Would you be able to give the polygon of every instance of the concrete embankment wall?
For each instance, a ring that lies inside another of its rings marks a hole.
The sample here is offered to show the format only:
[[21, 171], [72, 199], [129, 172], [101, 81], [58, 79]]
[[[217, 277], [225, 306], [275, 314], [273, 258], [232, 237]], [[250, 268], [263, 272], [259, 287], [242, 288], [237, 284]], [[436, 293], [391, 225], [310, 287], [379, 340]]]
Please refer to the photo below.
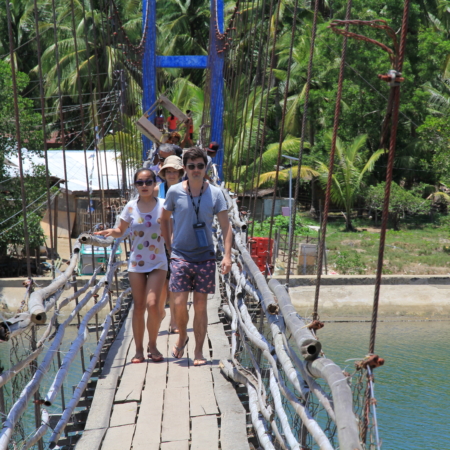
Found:
[[[445, 319], [450, 318], [450, 276], [433, 276], [429, 275], [417, 276], [388, 275], [383, 277], [380, 294], [379, 311], [379, 317], [406, 317]], [[355, 276], [323, 275], [319, 301], [319, 311], [321, 319], [327, 320], [350, 317], [363, 320], [370, 319], [373, 302], [375, 276]], [[303, 317], [311, 316], [313, 309], [316, 277], [312, 276], [291, 276], [289, 292], [293, 303], [297, 310]], [[25, 289], [22, 285], [23, 279], [19, 278], [2, 278], [0, 282], [0, 307], [4, 310], [14, 311], [20, 304], [25, 294]], [[35, 280], [40, 286], [46, 286], [52, 281], [51, 277], [42, 277]], [[90, 278], [90, 276], [79, 276], [77, 280], [78, 287], [82, 287]], [[275, 277], [281, 283], [285, 282], [285, 277]]]
[[[383, 277], [380, 291], [379, 310], [379, 318], [387, 317], [429, 319], [450, 319], [450, 276], [404, 276], [391, 275]], [[321, 286], [319, 300], [319, 310], [320, 318], [324, 320], [336, 320], [340, 318], [352, 318], [358, 320], [370, 320], [373, 306], [375, 276], [344, 276], [328, 275], [321, 278]], [[312, 315], [314, 302], [316, 278], [311, 276], [291, 276], [289, 293], [293, 304], [299, 314], [305, 317]], [[284, 277], [276, 277], [282, 283], [286, 282]]]

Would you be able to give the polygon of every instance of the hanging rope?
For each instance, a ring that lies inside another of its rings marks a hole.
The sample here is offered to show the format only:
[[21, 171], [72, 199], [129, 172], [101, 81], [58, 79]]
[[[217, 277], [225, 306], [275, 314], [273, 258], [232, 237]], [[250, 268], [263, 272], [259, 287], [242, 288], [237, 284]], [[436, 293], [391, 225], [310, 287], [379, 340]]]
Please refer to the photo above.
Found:
[[[281, 162], [282, 146], [284, 139], [284, 130], [288, 96], [293, 52], [297, 18], [298, 0], [296, 0], [294, 8], [292, 29], [287, 71], [283, 104], [279, 140], [279, 145], [277, 159], [276, 172], [272, 206], [271, 217], [274, 217], [277, 190], [278, 186], [279, 173]], [[270, 223], [268, 246], [266, 260], [266, 268], [270, 264], [271, 246], [273, 227], [273, 219]], [[292, 247], [289, 247], [289, 254], [292, 254]], [[293, 227], [291, 235], [295, 234]], [[294, 211], [294, 218], [295, 216], [295, 209]]]
[[[262, 97], [260, 103], [259, 117], [257, 137], [257, 143], [260, 136], [261, 136], [261, 140], [259, 144], [259, 162], [256, 186], [260, 185], [259, 184], [262, 166], [262, 155], [264, 150], [268, 112], [268, 108], [274, 65], [274, 54], [276, 38], [275, 34], [272, 50], [272, 56], [270, 57], [269, 74], [267, 85], [267, 91], [264, 112], [264, 119], [262, 123], [260, 119], [264, 102], [264, 85], [266, 72], [263, 68], [263, 76], [261, 84], [261, 93]], [[269, 54], [270, 42], [270, 22], [268, 28], [267, 43], [265, 53], [264, 61], [266, 61]], [[269, 12], [269, 23], [271, 20], [272, 14], [273, 12], [274, 0], [271, 0]], [[254, 198], [253, 211], [256, 211], [257, 192], [255, 188], [254, 191], [255, 196]], [[253, 236], [255, 221], [253, 219], [252, 224], [251, 236]], [[279, 16], [280, 1], [277, 8], [277, 19]], [[278, 20], [276, 20], [275, 30], [278, 25]], [[261, 123], [262, 125], [262, 133], [261, 130]]]
[[[312, 72], [317, 25], [317, 21], [319, 6], [319, 1], [316, 0], [315, 3], [312, 29], [311, 36], [311, 40], [309, 58], [307, 76], [305, 91], [305, 96], [302, 121], [301, 138], [300, 147], [298, 157], [297, 175], [296, 179], [294, 195], [294, 207], [293, 209], [294, 213], [291, 212], [291, 229], [295, 231], [295, 222], [298, 203], [298, 198], [300, 186], [300, 178], [306, 130], [309, 101], [309, 96], [311, 85]], [[292, 250], [288, 256], [288, 260], [286, 272], [286, 285], [289, 285], [291, 268], [292, 254]], [[294, 240], [294, 233], [290, 234], [289, 248], [292, 249]]]
[[[370, 354], [375, 352], [375, 344], [379, 299], [385, 246], [385, 242], [389, 211], [389, 204], [395, 154], [400, 102], [400, 82], [395, 79], [388, 80], [391, 84], [391, 91], [393, 98], [392, 120], [386, 180], [385, 190], [379, 246], [373, 308], [369, 349]], [[405, 53], [410, 5], [410, 0], [405, 0], [402, 22], [400, 47], [398, 55], [395, 61], [395, 69], [399, 78], [402, 71]]]
[[14, 110], [18, 156], [20, 179], [22, 180], [21, 185], [22, 206], [22, 210], [24, 225], [24, 234], [27, 264], [27, 274], [30, 279], [31, 277], [31, 271], [30, 254], [29, 241], [27, 217], [26, 211], [27, 199], [23, 181], [24, 177], [22, 153], [22, 145], [20, 121], [20, 113], [18, 103], [18, 93], [16, 75], [15, 59], [14, 55], [15, 53], [10, 9], [9, 2], [6, 2], [6, 7], [8, 24], [10, 55], [10, 60], [11, 70], [14, 101]]
[[[320, 238], [317, 266], [317, 274], [315, 294], [313, 316], [313, 320], [318, 320], [318, 307], [321, 282], [321, 278], [323, 266], [323, 259], [328, 216], [331, 197], [331, 189], [334, 165], [337, 135], [339, 126], [340, 113], [342, 94], [345, 66], [345, 62], [347, 46], [347, 36], [344, 35], [341, 57], [337, 92], [335, 108], [333, 132], [331, 146], [328, 173], [325, 202], [322, 222], [321, 225], [321, 240]], [[346, 21], [350, 19], [352, 0], [348, 0], [346, 12]], [[349, 24], [346, 22], [346, 31], [348, 31]]]

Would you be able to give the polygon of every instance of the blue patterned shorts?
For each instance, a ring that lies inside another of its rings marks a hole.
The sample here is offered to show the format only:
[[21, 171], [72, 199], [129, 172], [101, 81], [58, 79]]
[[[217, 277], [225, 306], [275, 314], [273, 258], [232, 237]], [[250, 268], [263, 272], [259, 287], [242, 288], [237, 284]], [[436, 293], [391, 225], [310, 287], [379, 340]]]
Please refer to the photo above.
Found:
[[169, 284], [169, 292], [184, 292], [195, 291], [200, 293], [213, 294], [215, 293], [215, 276], [216, 264], [215, 260], [208, 260], [200, 262], [189, 262], [178, 259], [172, 259], [170, 263], [170, 270], [171, 272]]

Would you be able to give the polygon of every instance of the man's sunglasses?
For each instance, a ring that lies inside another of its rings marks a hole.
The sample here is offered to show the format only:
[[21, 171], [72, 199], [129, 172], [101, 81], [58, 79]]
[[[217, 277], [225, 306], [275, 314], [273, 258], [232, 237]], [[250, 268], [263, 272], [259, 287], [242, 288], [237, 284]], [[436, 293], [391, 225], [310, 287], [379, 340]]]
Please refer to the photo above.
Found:
[[151, 179], [147, 179], [145, 180], [139, 180], [135, 181], [135, 185], [141, 187], [145, 185], [146, 186], [152, 186], [154, 182], [155, 181]]
[[187, 164], [186, 168], [187, 167], [190, 170], [195, 170], [195, 168], [200, 169], [198, 170], [203, 170], [205, 168], [205, 164], [203, 163], [199, 163], [197, 164]]

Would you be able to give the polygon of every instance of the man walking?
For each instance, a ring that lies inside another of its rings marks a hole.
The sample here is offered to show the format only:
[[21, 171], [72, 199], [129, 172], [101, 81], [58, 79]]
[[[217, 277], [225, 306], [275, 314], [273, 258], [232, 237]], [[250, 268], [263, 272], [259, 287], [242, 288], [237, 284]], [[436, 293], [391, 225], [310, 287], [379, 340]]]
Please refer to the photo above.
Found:
[[[194, 333], [195, 339], [194, 366], [207, 364], [202, 352], [207, 329], [207, 295], [215, 293], [215, 256], [212, 235], [213, 216], [217, 216], [224, 238], [225, 254], [221, 264], [222, 275], [228, 273], [231, 269], [232, 230], [229, 221], [226, 201], [220, 189], [212, 185], [205, 179], [207, 158], [205, 152], [201, 148], [193, 147], [184, 152], [183, 163], [188, 179], [173, 186], [168, 190], [161, 218], [161, 231], [171, 257], [169, 290], [173, 293], [176, 320], [179, 330], [179, 338], [171, 354], [176, 358], [182, 358], [188, 340], [186, 328], [188, 320], [187, 303], [189, 292], [194, 290]], [[173, 240], [169, 233], [169, 221], [172, 214], [173, 220]]]

